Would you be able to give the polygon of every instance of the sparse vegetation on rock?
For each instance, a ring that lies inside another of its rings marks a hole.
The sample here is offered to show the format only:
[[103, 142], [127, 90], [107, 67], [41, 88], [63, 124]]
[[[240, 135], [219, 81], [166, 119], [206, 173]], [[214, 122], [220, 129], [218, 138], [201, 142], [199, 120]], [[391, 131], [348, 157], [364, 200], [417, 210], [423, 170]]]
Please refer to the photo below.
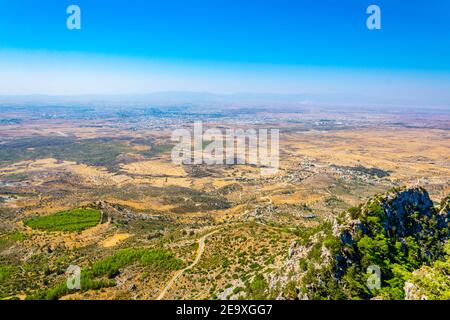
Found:
[[[441, 208], [435, 208], [426, 191], [421, 188], [413, 188], [392, 191], [372, 198], [357, 208], [353, 208], [343, 213], [334, 219], [332, 224], [326, 223], [312, 235], [304, 235], [295, 250], [302, 270], [307, 270], [301, 277], [298, 284], [303, 297], [311, 299], [368, 299], [376, 297], [387, 299], [405, 299], [405, 282], [412, 278], [417, 283], [417, 274], [414, 270], [422, 267], [426, 269], [435, 264], [435, 270], [447, 271], [442, 267], [446, 265], [444, 246], [449, 237], [448, 212]], [[375, 266], [381, 270], [381, 288], [370, 288], [366, 284], [371, 273], [367, 271], [370, 266]], [[445, 298], [444, 294], [438, 298]]]

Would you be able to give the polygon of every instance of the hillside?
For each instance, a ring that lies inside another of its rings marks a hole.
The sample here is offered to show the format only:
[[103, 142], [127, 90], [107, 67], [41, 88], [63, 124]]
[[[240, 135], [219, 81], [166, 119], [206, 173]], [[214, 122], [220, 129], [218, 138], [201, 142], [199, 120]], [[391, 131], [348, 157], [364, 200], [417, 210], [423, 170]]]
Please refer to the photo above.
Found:
[[[299, 240], [291, 245], [288, 259], [283, 272], [272, 279], [272, 287], [285, 287], [278, 298], [324, 299], [448, 299], [449, 263], [447, 243], [447, 256], [445, 246], [449, 236], [449, 196], [438, 206], [434, 206], [426, 190], [419, 188], [394, 189], [384, 194], [373, 197], [360, 206], [349, 209], [330, 221], [319, 226], [313, 231], [309, 230], [300, 236]], [[378, 285], [373, 272], [379, 268], [381, 277]]]

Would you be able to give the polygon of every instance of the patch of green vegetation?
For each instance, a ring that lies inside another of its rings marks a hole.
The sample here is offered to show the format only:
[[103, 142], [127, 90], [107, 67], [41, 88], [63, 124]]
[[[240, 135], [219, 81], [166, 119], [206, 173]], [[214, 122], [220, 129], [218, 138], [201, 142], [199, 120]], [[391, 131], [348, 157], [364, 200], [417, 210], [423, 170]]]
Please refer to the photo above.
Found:
[[315, 244], [314, 244], [310, 251], [309, 250], [307, 258], [310, 260], [316, 261], [317, 262], [321, 260], [322, 246], [323, 245], [319, 242]]
[[425, 266], [414, 272], [406, 280], [413, 285], [415, 289], [415, 298], [420, 298], [423, 296], [430, 300], [450, 300], [450, 242], [447, 242], [445, 247], [446, 255], [445, 259], [436, 261], [432, 266]]
[[370, 168], [359, 165], [354, 167], [346, 166], [339, 166], [333, 165], [333, 167], [339, 170], [350, 171], [367, 175], [375, 177], [380, 178], [388, 177], [389, 176], [391, 172], [376, 167]]
[[26, 239], [26, 235], [18, 231], [13, 231], [15, 232], [10, 233], [7, 237], [9, 240], [17, 242], [18, 241], [24, 241]]
[[331, 230], [331, 223], [329, 222], [324, 222], [314, 227], [299, 227], [295, 229], [294, 233], [297, 237], [298, 235], [298, 240], [299, 244], [304, 245], [306, 245], [310, 240], [310, 238], [320, 232], [324, 232], [329, 233]]
[[127, 248], [118, 251], [112, 255], [103, 259], [94, 262], [91, 267], [87, 268], [81, 272], [80, 285], [80, 290], [74, 289], [68, 289], [66, 282], [59, 283], [49, 288], [39, 290], [27, 297], [27, 299], [34, 300], [55, 300], [72, 293], [77, 292], [84, 292], [90, 290], [97, 290], [103, 288], [115, 286], [116, 282], [112, 278], [118, 274], [120, 269], [135, 263], [158, 270], [168, 271], [182, 268], [184, 264], [181, 260], [176, 258], [172, 252], [163, 249]]
[[360, 207], [352, 207], [347, 210], [349, 213], [352, 219], [354, 219], [358, 218], [358, 217], [360, 213], [361, 209]]
[[183, 267], [183, 262], [175, 257], [170, 251], [162, 249], [138, 249], [129, 248], [120, 250], [113, 255], [102, 260], [95, 262], [92, 267], [93, 276], [101, 276], [106, 275], [110, 278], [116, 276], [121, 268], [134, 263], [139, 263], [142, 265], [147, 266], [159, 270], [177, 270]]
[[287, 299], [294, 300], [298, 298], [298, 292], [297, 285], [295, 281], [289, 281], [285, 286], [283, 289], [283, 294]]
[[146, 157], [153, 157], [157, 155], [170, 152], [173, 149], [174, 145], [172, 144], [156, 144], [152, 143], [151, 146], [150, 150], [142, 151], [141, 151], [138, 153]]
[[13, 231], [13, 232], [7, 234], [1, 237], [0, 238], [0, 250], [2, 250], [9, 247], [15, 243], [15, 242], [19, 242], [25, 240], [26, 238], [25, 234], [22, 233], [17, 231]]
[[265, 279], [263, 275], [258, 273], [255, 276], [251, 282], [247, 282], [246, 285], [245, 291], [246, 295], [245, 297], [246, 299], [255, 300], [265, 300], [269, 298], [269, 288], [268, 283]]
[[60, 160], [68, 160], [95, 166], [100, 166], [111, 167], [115, 165], [117, 157], [122, 153], [131, 152], [132, 148], [128, 146], [122, 141], [108, 138], [86, 139], [79, 140], [66, 137], [35, 137], [31, 138], [17, 139], [8, 143], [3, 145], [0, 149], [0, 163], [4, 162], [8, 163], [26, 160], [33, 160], [45, 158], [54, 158]]
[[301, 271], [306, 271], [308, 268], [308, 263], [306, 258], [301, 258], [299, 261], [299, 266]]
[[238, 294], [246, 289], [242, 287], [237, 286], [239, 287], [235, 287], [233, 290], [233, 294], [235, 295]]
[[80, 290], [74, 289], [69, 289], [66, 282], [60, 283], [50, 288], [43, 289], [39, 290], [33, 294], [26, 297], [27, 300], [56, 300], [66, 295], [77, 292], [84, 292], [90, 290], [97, 290], [102, 288], [111, 287], [115, 285], [115, 280], [103, 279], [95, 280], [91, 272], [87, 271], [86, 273], [82, 271], [80, 279]]
[[64, 211], [49, 215], [32, 218], [25, 220], [24, 224], [34, 229], [37, 229], [49, 231], [57, 231], [72, 232], [81, 231], [93, 227], [99, 223], [101, 215], [100, 211], [96, 209], [85, 208], [83, 209], [75, 209], [67, 211]]
[[14, 272], [15, 268], [14, 266], [6, 265], [0, 265], [0, 284], [2, 284], [4, 280], [8, 279], [11, 275]]
[[228, 268], [230, 266], [230, 262], [228, 258], [227, 257], [223, 257], [222, 260], [222, 268]]

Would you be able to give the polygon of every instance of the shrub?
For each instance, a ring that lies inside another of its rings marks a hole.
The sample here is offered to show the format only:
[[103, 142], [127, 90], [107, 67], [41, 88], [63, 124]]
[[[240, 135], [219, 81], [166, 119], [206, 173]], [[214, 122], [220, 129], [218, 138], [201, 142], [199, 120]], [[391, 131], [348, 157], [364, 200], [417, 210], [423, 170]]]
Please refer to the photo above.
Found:
[[268, 298], [268, 284], [263, 275], [261, 274], [256, 274], [252, 281], [249, 283], [247, 283], [246, 287], [247, 299], [259, 300], [263, 300]]

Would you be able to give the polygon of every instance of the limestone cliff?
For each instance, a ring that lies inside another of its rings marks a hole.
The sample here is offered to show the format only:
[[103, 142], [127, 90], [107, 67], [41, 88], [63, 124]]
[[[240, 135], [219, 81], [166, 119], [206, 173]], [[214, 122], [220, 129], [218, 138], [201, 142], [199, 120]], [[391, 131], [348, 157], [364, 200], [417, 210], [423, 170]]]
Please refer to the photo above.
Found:
[[[421, 293], [412, 294], [419, 291], [417, 281], [407, 282], [440, 260], [446, 266], [444, 246], [449, 237], [450, 196], [443, 200], [440, 206], [435, 207], [426, 190], [418, 188], [394, 189], [382, 195], [375, 196], [358, 207], [352, 208], [314, 230], [300, 234], [299, 241], [291, 245], [289, 252], [289, 259], [285, 267], [287, 271], [283, 277], [276, 277], [271, 280], [273, 289], [281, 281], [286, 289], [280, 294], [280, 298], [329, 299], [360, 299], [383, 298], [395, 299], [412, 298], [421, 298]], [[439, 265], [434, 271], [449, 270]]]

